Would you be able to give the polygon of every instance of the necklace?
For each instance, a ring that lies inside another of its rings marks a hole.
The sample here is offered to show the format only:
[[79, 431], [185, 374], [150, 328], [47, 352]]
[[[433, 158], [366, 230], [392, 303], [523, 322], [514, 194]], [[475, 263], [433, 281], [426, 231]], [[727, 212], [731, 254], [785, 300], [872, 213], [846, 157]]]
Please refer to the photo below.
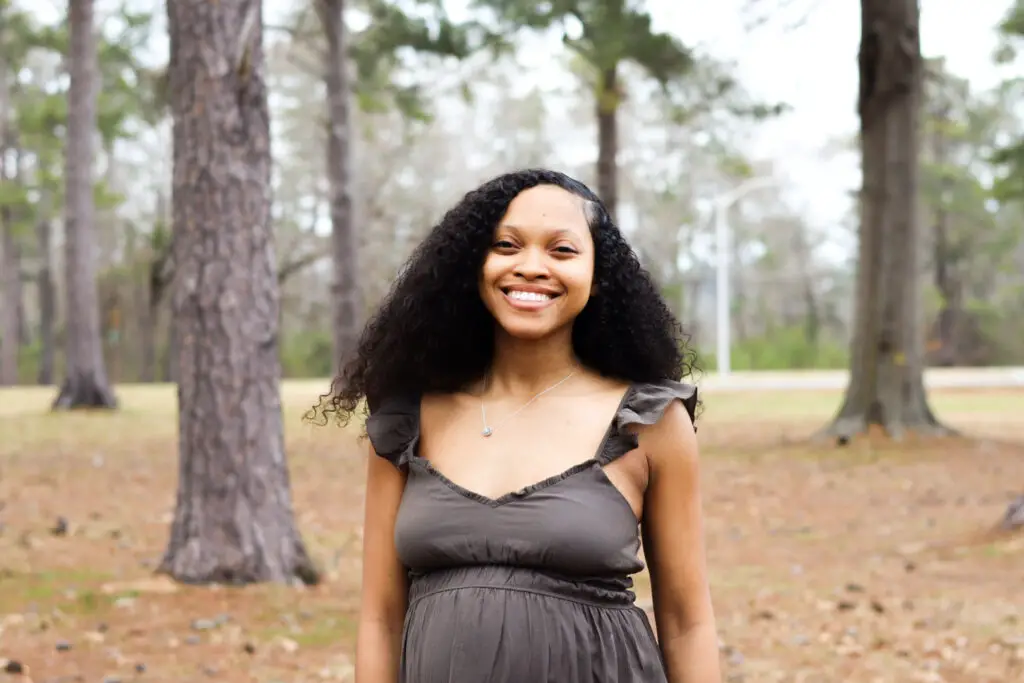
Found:
[[[536, 394], [513, 413], [504, 418], [506, 420], [513, 418], [537, 399], [543, 395], [553, 390], [571, 378], [577, 372], [578, 367], [556, 383]], [[490, 437], [494, 432], [494, 428], [488, 424], [484, 402], [481, 400], [480, 408], [483, 428], [481, 433], [483, 437]]]

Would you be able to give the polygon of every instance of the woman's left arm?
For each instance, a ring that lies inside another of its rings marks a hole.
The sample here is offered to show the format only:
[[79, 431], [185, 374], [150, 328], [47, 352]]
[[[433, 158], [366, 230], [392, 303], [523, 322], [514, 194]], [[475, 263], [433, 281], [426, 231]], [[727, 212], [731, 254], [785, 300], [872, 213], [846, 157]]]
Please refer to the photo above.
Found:
[[650, 476], [645, 497], [642, 529], [645, 556], [651, 578], [652, 594], [659, 643], [666, 663], [669, 683], [722, 683], [716, 626], [707, 578], [701, 502], [697, 442], [692, 421], [684, 406], [676, 400], [656, 424], [644, 428], [639, 439], [648, 459]]

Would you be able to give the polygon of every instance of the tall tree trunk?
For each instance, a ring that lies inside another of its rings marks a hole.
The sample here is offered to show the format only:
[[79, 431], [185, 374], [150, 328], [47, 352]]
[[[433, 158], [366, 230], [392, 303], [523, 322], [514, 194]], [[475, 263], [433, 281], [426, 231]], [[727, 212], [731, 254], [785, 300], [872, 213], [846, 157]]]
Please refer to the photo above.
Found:
[[[19, 324], [18, 316], [20, 285], [20, 260], [16, 252], [13, 222], [9, 205], [0, 206], [0, 386], [16, 385], [18, 378]], [[9, 86], [5, 56], [0, 53], [0, 182], [8, 183], [7, 154], [10, 141]]]
[[[160, 328], [160, 310], [173, 276], [173, 267], [171, 263], [170, 246], [161, 246], [162, 251], [152, 254], [147, 274], [146, 296], [140, 303], [140, 334], [142, 349], [142, 382], [156, 382], [157, 368], [157, 332]], [[167, 382], [172, 376], [165, 370], [163, 378]], [[173, 349], [168, 348], [168, 354], [173, 353]]]
[[[141, 382], [157, 382], [158, 355], [157, 350], [157, 332], [160, 328], [160, 309], [173, 276], [171, 252], [172, 247], [163, 237], [166, 231], [167, 222], [166, 195], [161, 190], [157, 197], [156, 218], [150, 243], [150, 256], [144, 300], [140, 302], [140, 310]], [[170, 377], [166, 371], [162, 376], [165, 381]]]
[[327, 174], [330, 192], [330, 209], [332, 228], [333, 283], [332, 287], [334, 360], [338, 368], [356, 347], [359, 331], [359, 290], [357, 273], [358, 259], [351, 190], [352, 168], [350, 97], [347, 32], [344, 18], [345, 0], [317, 0], [317, 9], [328, 45], [324, 75], [327, 94], [328, 145], [327, 154]]
[[597, 105], [598, 139], [597, 179], [598, 193], [613, 218], [616, 216], [618, 194], [617, 189], [617, 159], [618, 143], [617, 114], [620, 101], [617, 68], [613, 66], [601, 71], [596, 100]]
[[294, 523], [283, 436], [278, 325], [279, 294], [271, 222], [271, 153], [260, 0], [176, 0], [167, 4], [170, 39], [170, 85], [173, 120], [173, 183], [172, 204], [175, 272], [173, 302], [177, 357], [179, 417], [179, 480], [175, 516], [160, 570], [186, 583], [246, 583], [264, 581], [318, 581], [318, 577]]
[[802, 317], [804, 332], [804, 338], [808, 345], [817, 350], [821, 327], [821, 319], [820, 306], [815, 288], [814, 274], [811, 265], [814, 261], [808, 233], [808, 228], [804, 225], [798, 224], [792, 245], [798, 262], [797, 267], [799, 273], [801, 294], [804, 301], [805, 307]]
[[820, 337], [821, 325], [821, 319], [820, 308], [814, 286], [808, 271], [802, 278], [802, 282], [803, 296], [806, 309], [804, 319], [804, 338], [808, 345], [817, 350]]
[[[22, 260], [22, 244], [16, 239], [14, 243], [14, 249], [15, 259], [18, 264], [18, 277], [14, 280], [15, 288], [13, 299], [16, 303], [16, 312], [18, 331], [18, 341], [20, 347], [28, 346], [31, 342], [31, 333], [25, 306], [24, 283], [25, 275], [21, 272]], [[24, 189], [26, 160], [26, 156], [20, 144], [16, 130], [11, 137], [11, 147], [13, 147], [15, 160], [15, 174], [14, 183], [19, 189]], [[23, 224], [30, 215], [23, 207], [19, 207], [15, 220]]]
[[54, 410], [83, 407], [114, 408], [117, 402], [110, 387], [102, 351], [97, 279], [97, 265], [93, 171], [93, 155], [97, 116], [98, 72], [93, 0], [69, 0], [70, 45], [67, 140], [65, 152], [65, 286], [67, 294], [65, 378], [53, 406]]
[[854, 333], [851, 348], [851, 376], [843, 405], [828, 431], [846, 438], [877, 424], [897, 439], [908, 429], [930, 434], [949, 432], [938, 423], [928, 404], [923, 381], [924, 341], [921, 302], [921, 256], [918, 193], [922, 60], [920, 49], [918, 0], [862, 0], [862, 35], [859, 59], [862, 174], [860, 241]]
[[36, 228], [36, 233], [40, 264], [36, 279], [40, 320], [40, 348], [41, 354], [37, 380], [39, 385], [50, 385], [54, 383], [56, 304], [56, 294], [53, 276], [52, 227], [48, 193], [44, 192], [44, 196], [39, 202], [40, 210]]
[[962, 287], [955, 258], [951, 253], [952, 249], [949, 232], [950, 214], [945, 206], [939, 206], [935, 218], [935, 284], [941, 298], [941, 303], [936, 322], [937, 333], [940, 345], [937, 362], [945, 366], [956, 366], [959, 357], [958, 340], [958, 326], [962, 317], [963, 305]]
[[15, 241], [14, 228], [10, 208], [0, 206], [0, 386], [12, 386], [18, 383], [19, 333], [19, 317], [18, 313], [20, 290], [20, 260]]
[[179, 346], [177, 340], [177, 329], [174, 320], [174, 312], [172, 303], [171, 319], [167, 329], [167, 345], [162, 365], [163, 369], [163, 381], [171, 383], [176, 383], [178, 378], [178, 370], [179, 366], [177, 359]]
[[154, 303], [154, 298], [151, 273], [147, 271], [146, 276], [147, 286], [138, 288], [134, 305], [138, 318], [138, 325], [140, 353], [139, 381], [146, 383], [156, 382], [157, 370], [156, 339], [156, 330], [159, 323], [159, 308]]
[[19, 239], [15, 239], [13, 245], [14, 260], [18, 265], [17, 276], [13, 280], [13, 293], [11, 299], [15, 304], [15, 316], [17, 332], [17, 339], [19, 347], [27, 347], [32, 341], [30, 327], [25, 304], [25, 293], [24, 282], [27, 276], [22, 270], [23, 260], [22, 248]]
[[158, 324], [158, 311], [149, 305], [151, 298], [145, 290], [139, 290], [146, 294], [138, 298], [137, 309], [139, 313], [140, 353], [139, 381], [146, 383], [156, 382], [157, 367], [156, 356], [156, 328]]
[[[955, 365], [958, 357], [957, 328], [962, 309], [962, 288], [957, 266], [959, 259], [955, 252], [950, 229], [951, 219], [948, 203], [952, 189], [950, 179], [944, 175], [940, 182], [939, 194], [934, 217], [934, 281], [942, 300], [936, 323], [940, 346], [938, 356], [938, 363], [948, 366]], [[949, 162], [949, 141], [945, 129], [950, 117], [949, 105], [945, 105], [935, 115], [936, 124], [931, 143], [934, 162], [943, 169]]]

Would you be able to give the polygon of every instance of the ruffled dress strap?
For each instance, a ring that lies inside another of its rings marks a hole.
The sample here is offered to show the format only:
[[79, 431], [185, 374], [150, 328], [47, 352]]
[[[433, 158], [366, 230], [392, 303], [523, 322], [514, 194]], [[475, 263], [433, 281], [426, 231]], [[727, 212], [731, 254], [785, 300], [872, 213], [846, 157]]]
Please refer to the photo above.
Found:
[[420, 402], [418, 398], [402, 396], [384, 400], [381, 404], [367, 419], [366, 425], [367, 435], [377, 455], [387, 460], [400, 470], [415, 457], [420, 435]]
[[663, 380], [653, 383], [636, 383], [629, 388], [613, 419], [608, 436], [598, 456], [598, 461], [602, 464], [607, 464], [637, 448], [639, 444], [638, 436], [628, 428], [632, 425], [653, 425], [659, 421], [671, 403], [676, 400], [682, 401], [692, 421], [695, 421], [698, 402], [698, 394], [697, 387], [691, 384], [670, 380]]

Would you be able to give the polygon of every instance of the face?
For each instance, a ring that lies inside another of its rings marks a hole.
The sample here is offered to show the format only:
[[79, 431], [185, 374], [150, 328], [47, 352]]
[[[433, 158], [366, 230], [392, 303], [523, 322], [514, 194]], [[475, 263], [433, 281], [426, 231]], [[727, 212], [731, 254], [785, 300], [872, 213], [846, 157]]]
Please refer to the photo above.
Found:
[[540, 339], [569, 327], [588, 302], [593, 290], [594, 246], [581, 198], [556, 186], [542, 185], [524, 191], [515, 197], [494, 233], [492, 244], [482, 268], [479, 286], [482, 300], [502, 329], [511, 336], [522, 339]]

